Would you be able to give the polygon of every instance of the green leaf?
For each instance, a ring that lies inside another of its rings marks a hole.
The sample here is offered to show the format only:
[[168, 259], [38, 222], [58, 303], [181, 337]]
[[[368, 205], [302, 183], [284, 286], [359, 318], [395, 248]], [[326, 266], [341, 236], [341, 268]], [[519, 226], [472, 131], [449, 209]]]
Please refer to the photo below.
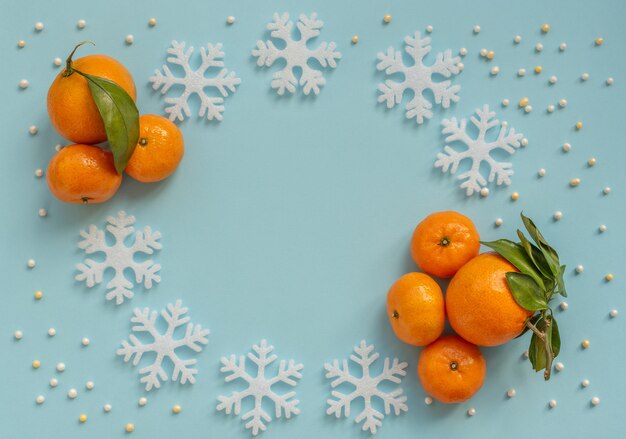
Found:
[[529, 258], [531, 259], [533, 264], [541, 274], [545, 278], [549, 279], [553, 276], [545, 258], [545, 257], [539, 248], [538, 248], [528, 240], [521, 230], [517, 229], [517, 233], [520, 240], [520, 244], [524, 249]]
[[546, 353], [544, 344], [541, 340], [537, 335], [533, 333], [530, 344], [528, 354], [529, 352], [529, 359], [535, 371], [540, 371], [546, 368], [547, 362]]
[[557, 323], [553, 316], [551, 316], [551, 323], [550, 340], [554, 358], [559, 355], [561, 343], [560, 335]]
[[133, 100], [126, 91], [114, 82], [107, 79], [91, 75], [75, 70], [74, 71], [86, 78], [92, 95], [103, 121], [109, 145], [114, 157], [115, 168], [120, 175], [131, 158], [139, 138], [139, 112]]
[[563, 265], [560, 268], [557, 278], [558, 293], [562, 295], [563, 297], [567, 297], [567, 294], [563, 277], [564, 274], [567, 266]]
[[543, 285], [543, 281], [535, 266], [535, 265], [521, 245], [506, 239], [500, 239], [500, 240], [488, 242], [481, 242], [484, 246], [490, 247], [516, 267], [521, 272], [533, 278], [538, 285]]
[[533, 311], [547, 309], [547, 303], [543, 289], [535, 282], [532, 277], [522, 273], [512, 272], [507, 272], [506, 276], [509, 287], [517, 303], [522, 307], [528, 310]]
[[521, 213], [520, 215], [525, 226], [532, 239], [536, 242], [538, 247], [544, 255], [549, 268], [553, 276], [557, 276], [560, 264], [557, 252], [549, 245], [532, 220]]

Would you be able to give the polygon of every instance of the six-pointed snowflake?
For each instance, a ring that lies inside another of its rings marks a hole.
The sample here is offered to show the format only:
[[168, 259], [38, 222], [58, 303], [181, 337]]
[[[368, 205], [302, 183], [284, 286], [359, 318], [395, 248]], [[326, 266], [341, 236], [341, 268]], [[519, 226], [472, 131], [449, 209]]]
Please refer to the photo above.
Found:
[[124, 211], [120, 211], [116, 217], [108, 216], [106, 228], [115, 239], [115, 243], [111, 247], [107, 244], [104, 231], [92, 224], [87, 231], [81, 231], [80, 235], [85, 238], [78, 243], [79, 248], [84, 250], [86, 254], [104, 253], [105, 257], [104, 261], [100, 262], [88, 258], [82, 263], [77, 264], [76, 268], [80, 273], [75, 276], [76, 281], [84, 281], [89, 288], [102, 282], [104, 273], [108, 267], [114, 269], [114, 276], [107, 284], [108, 291], [106, 297], [109, 301], [115, 298], [118, 305], [123, 303], [125, 298], [133, 298], [133, 283], [125, 277], [124, 272], [127, 268], [134, 272], [136, 282], [140, 284], [143, 280], [144, 287], [148, 289], [152, 287], [152, 282], [160, 282], [161, 278], [157, 273], [162, 267], [151, 260], [140, 262], [135, 261], [134, 257], [136, 253], [143, 253], [149, 255], [162, 247], [159, 241], [161, 234], [153, 231], [149, 226], [144, 227], [144, 231], [135, 233], [133, 245], [127, 246], [125, 241], [136, 230], [132, 226], [135, 222], [134, 216], [127, 216]]
[[[153, 341], [147, 344], [142, 343], [133, 333], [129, 337], [130, 343], [124, 339], [121, 348], [117, 350], [117, 355], [123, 356], [126, 363], [134, 356], [133, 365], [138, 365], [144, 353], [154, 352], [156, 357], [153, 363], [140, 370], [141, 377], [140, 382], [145, 384], [146, 391], [150, 391], [154, 387], [159, 388], [162, 382], [167, 381], [168, 376], [163, 368], [163, 361], [167, 356], [173, 364], [172, 380], [177, 381], [180, 375], [180, 381], [182, 385], [188, 381], [193, 384], [198, 370], [190, 367], [197, 363], [197, 359], [181, 359], [176, 353], [177, 349], [186, 347], [196, 352], [200, 352], [203, 344], [207, 344], [208, 329], [204, 329], [198, 324], [188, 323], [191, 319], [186, 315], [189, 309], [182, 307], [182, 303], [179, 299], [174, 305], [168, 303], [167, 310], [161, 310], [161, 316], [167, 324], [166, 332], [162, 334], [156, 329], [157, 311], [134, 309], [134, 315], [130, 321], [138, 325], [132, 327], [133, 332], [146, 333], [152, 337]], [[175, 332], [177, 328], [187, 324], [184, 337], [175, 339]]]
[[[165, 94], [174, 85], [184, 85], [184, 92], [178, 97], [166, 97], [165, 102], [172, 105], [165, 108], [170, 120], [184, 120], [183, 112], [188, 118], [191, 114], [188, 101], [191, 95], [195, 94], [199, 96], [201, 103], [198, 115], [203, 118], [205, 114], [208, 120], [216, 119], [222, 121], [224, 108], [223, 103], [229, 92], [236, 93], [236, 85], [241, 84], [241, 79], [237, 77], [234, 71], [229, 72], [224, 66], [222, 44], [207, 44], [207, 48], [201, 47], [201, 65], [194, 71], [190, 64], [190, 59], [194, 49], [190, 47], [185, 50], [185, 42], [172, 41], [172, 47], [166, 51], [172, 56], [167, 58], [167, 62], [173, 64], [181, 66], [184, 71], [184, 77], [176, 77], [170, 70], [167, 65], [163, 65], [163, 75], [160, 70], [155, 70], [155, 74], [148, 79], [153, 85], [154, 91], [161, 87], [161, 93]], [[212, 87], [218, 90], [222, 97], [213, 97], [206, 95], [204, 88]], [[204, 76], [209, 68], [221, 68], [217, 76], [208, 78]]]
[[401, 51], [395, 51], [392, 47], [388, 48], [386, 53], [377, 53], [380, 61], [377, 65], [378, 70], [384, 70], [387, 75], [401, 73], [404, 77], [403, 82], [397, 82], [387, 79], [384, 84], [380, 84], [378, 89], [381, 93], [378, 98], [379, 103], [386, 102], [388, 108], [392, 108], [401, 103], [405, 90], [411, 90], [414, 95], [410, 102], [406, 105], [406, 115], [407, 119], [415, 118], [418, 124], [432, 117], [432, 103], [424, 97], [424, 91], [430, 89], [434, 96], [435, 103], [441, 104], [443, 108], [448, 108], [451, 101], [458, 102], [460, 98], [457, 94], [461, 87], [457, 85], [451, 86], [451, 80], [436, 82], [432, 75], [439, 75], [448, 78], [460, 72], [460, 57], [453, 57], [450, 48], [438, 54], [433, 65], [427, 66], [423, 64], [423, 59], [431, 50], [431, 37], [420, 38], [420, 32], [416, 31], [413, 39], [409, 36], [405, 37], [405, 51], [410, 55], [414, 62], [412, 66], [404, 65]]
[[[508, 124], [495, 119], [495, 112], [490, 112], [488, 105], [484, 105], [482, 110], [476, 109], [477, 118], [473, 116], [469, 119], [478, 130], [476, 139], [471, 138], [467, 131], [467, 119], [462, 119], [459, 124], [456, 118], [442, 120], [443, 134], [449, 134], [444, 141], [449, 142], [460, 141], [467, 148], [459, 153], [447, 144], [444, 149], [445, 153], [438, 153], [435, 167], [440, 167], [445, 174], [449, 169], [451, 174], [455, 173], [461, 161], [465, 159], [471, 159], [472, 163], [470, 170], [459, 175], [458, 179], [463, 181], [459, 186], [466, 191], [467, 196], [471, 196], [474, 192], [478, 192], [490, 182], [496, 179], [497, 185], [504, 184], [508, 185], [512, 182], [510, 178], [513, 173], [511, 162], [498, 162], [490, 155], [491, 151], [500, 149], [512, 155], [520, 147], [523, 134], [515, 132], [514, 128], [508, 129]], [[490, 142], [486, 138], [489, 130], [496, 127], [500, 128], [496, 139]], [[490, 171], [487, 179], [481, 174], [480, 167], [484, 161], [489, 167]]]
[[235, 355], [231, 355], [230, 358], [222, 357], [220, 361], [223, 365], [220, 370], [224, 373], [230, 373], [225, 378], [226, 383], [240, 378], [249, 385], [244, 391], [234, 392], [229, 396], [218, 396], [217, 411], [224, 410], [227, 415], [232, 412], [236, 415], [240, 415], [242, 400], [249, 396], [254, 397], [254, 407], [242, 416], [243, 421], [250, 419], [244, 426], [248, 429], [252, 429], [252, 434], [257, 435], [260, 430], [265, 432], [267, 423], [271, 422], [272, 418], [262, 407], [262, 398], [269, 398], [274, 405], [276, 418], [280, 417], [283, 413], [288, 420], [292, 414], [299, 414], [300, 410], [297, 406], [299, 401], [292, 398], [296, 395], [294, 390], [281, 395], [274, 392], [271, 388], [274, 384], [283, 383], [293, 386], [297, 384], [294, 378], [301, 378], [302, 363], [296, 364], [293, 359], [288, 362], [281, 360], [279, 364], [278, 373], [270, 378], [266, 376], [266, 368], [278, 358], [275, 354], [271, 354], [275, 347], [267, 344], [266, 340], [262, 340], [260, 345], [253, 345], [253, 349], [256, 354], [248, 353], [248, 357], [257, 367], [257, 376], [251, 376], [246, 370], [246, 361], [243, 355], [237, 359]]
[[330, 392], [335, 399], [327, 399], [328, 406], [327, 415], [335, 415], [338, 419], [344, 410], [345, 417], [349, 417], [351, 403], [357, 398], [364, 398], [364, 408], [355, 419], [356, 424], [364, 421], [362, 431], [368, 430], [374, 435], [378, 427], [382, 426], [382, 420], [385, 415], [372, 407], [372, 398], [377, 397], [383, 401], [385, 414], [390, 414], [392, 407], [396, 416], [409, 409], [406, 404], [407, 397], [403, 393], [402, 387], [387, 393], [377, 388], [382, 381], [389, 381], [400, 385], [401, 379], [406, 373], [407, 363], [394, 358], [391, 364], [389, 358], [385, 358], [382, 372], [377, 376], [371, 376], [370, 367], [378, 358], [379, 354], [375, 352], [370, 355], [374, 349], [374, 345], [367, 345], [365, 340], [361, 340], [360, 346], [354, 347], [355, 355], [351, 355], [350, 359], [362, 368], [362, 377], [356, 377], [351, 374], [347, 360], [343, 360], [341, 366], [338, 360], [334, 360], [332, 364], [325, 364], [326, 378], [334, 378], [330, 386], [334, 388], [344, 383], [348, 383], [355, 387], [351, 393], [347, 394], [336, 391]]
[[311, 90], [317, 95], [325, 82], [322, 72], [309, 66], [308, 61], [315, 58], [322, 67], [330, 66], [336, 68], [336, 59], [341, 59], [341, 54], [335, 50], [336, 46], [334, 42], [329, 43], [323, 42], [315, 49], [310, 49], [306, 46], [308, 41], [318, 36], [323, 25], [322, 21], [317, 19], [317, 14], [313, 12], [309, 18], [305, 14], [300, 15], [297, 27], [300, 33], [300, 39], [295, 41], [292, 37], [292, 31], [293, 23], [289, 18], [288, 12], [281, 16], [277, 12], [273, 16], [274, 21], [267, 24], [267, 29], [271, 31], [271, 37], [276, 39], [283, 40], [285, 45], [284, 49], [278, 49], [269, 39], [267, 42], [257, 41], [257, 48], [252, 51], [253, 56], [258, 57], [257, 66], [271, 66], [276, 60], [282, 58], [287, 63], [283, 69], [275, 73], [271, 86], [277, 91], [278, 95], [284, 95], [285, 89], [294, 94], [298, 81], [294, 74], [294, 68], [299, 67], [302, 73], [299, 82], [303, 89], [305, 95], [309, 94]]

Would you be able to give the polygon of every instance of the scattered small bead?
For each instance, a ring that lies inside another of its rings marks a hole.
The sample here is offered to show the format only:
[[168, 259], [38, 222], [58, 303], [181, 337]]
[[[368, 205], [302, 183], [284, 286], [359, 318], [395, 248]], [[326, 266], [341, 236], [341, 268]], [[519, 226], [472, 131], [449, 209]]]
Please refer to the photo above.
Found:
[[487, 187], [483, 187], [482, 189], [481, 187], [480, 193], [481, 197], [486, 197], [488, 196], [490, 192], [488, 188]]
[[157, 23], [156, 18], [153, 17], [149, 19], [148, 23], [150, 27], [152, 27], [156, 26]]
[[36, 22], [34, 28], [35, 26], [35, 30], [38, 32], [42, 31], [44, 28], [44, 24], [41, 22]]
[[502, 226], [503, 222], [502, 218], [497, 218], [495, 221], [495, 226], [498, 227]]
[[581, 347], [584, 349], [586, 349], [590, 347], [590, 341], [585, 339], [581, 343]]
[[459, 70], [459, 71], [463, 71], [464, 69], [464, 64], [460, 62], [457, 65], [457, 66]]
[[134, 42], [134, 36], [131, 34], [130, 34], [125, 37], [125, 43], [128, 45], [132, 45]]
[[81, 423], [85, 423], [87, 420], [87, 415], [85, 414], [81, 414], [79, 417], [79, 422]]
[[607, 86], [611, 86], [614, 82], [614, 79], [612, 77], [608, 77], [610, 78], [607, 78], [606, 82]]
[[227, 24], [231, 25], [235, 23], [235, 17], [233, 16], [227, 16], [226, 21]]
[[17, 330], [14, 332], [14, 336], [15, 340], [21, 340], [23, 337], [23, 332], [21, 330]]
[[596, 158], [593, 157], [589, 159], [588, 158], [587, 164], [590, 168], [591, 167], [595, 166], [597, 162]]
[[520, 68], [517, 73], [518, 76], [521, 77], [525, 76], [526, 72], [527, 71], [523, 68]]
[[520, 196], [518, 192], [513, 192], [511, 195], [511, 199], [512, 201], [516, 201], [518, 200]]
[[576, 273], [580, 274], [583, 273], [584, 269], [584, 266], [580, 264], [575, 267], [575, 269]]
[[53, 388], [57, 387], [58, 383], [58, 380], [56, 378], [52, 378], [49, 382], [49, 386], [52, 388]]
[[479, 25], [475, 25], [473, 29], [473, 33], [476, 34], [480, 33], [481, 29], [481, 28]]
[[492, 60], [495, 56], [495, 51], [491, 50], [487, 52], [486, 57], [487, 59]]
[[50, 337], [54, 337], [56, 334], [56, 329], [54, 328], [49, 328], [47, 332], [48, 336]]
[[38, 211], [38, 215], [41, 217], [46, 217], [48, 213], [46, 209], [44, 208], [40, 208]]
[[568, 103], [566, 99], [560, 99], [559, 101], [559, 105], [561, 108], [565, 108], [566, 107]]
[[608, 282], [612, 281], [614, 278], [613, 274], [609, 273], [607, 275], [606, 273], [605, 280]]
[[385, 14], [383, 18], [383, 22], [386, 24], [390, 23], [392, 20], [392, 16], [389, 14]]
[[560, 221], [562, 219], [563, 215], [561, 211], [556, 211], [553, 215], [554, 220], [556, 221]]
[[600, 398], [596, 396], [593, 396], [591, 400], [591, 404], [594, 406], [596, 406], [600, 404]]
[[523, 38], [519, 35], [516, 35], [513, 40], [515, 44], [517, 44], [521, 43], [522, 39]]
[[111, 404], [106, 404], [103, 406], [103, 410], [105, 413], [109, 413], [112, 409], [112, 408]]
[[498, 66], [494, 66], [490, 71], [490, 73], [492, 76], [496, 76], [500, 71], [500, 68]]
[[27, 263], [27, 267], [31, 269], [35, 267], [36, 265], [36, 261], [33, 259], [28, 259]]
[[77, 396], [77, 390], [72, 388], [72, 389], [69, 390], [67, 394], [68, 398], [73, 399], [75, 399]]
[[546, 170], [544, 168], [540, 168], [538, 172], [538, 176], [540, 177], [544, 177], [546, 174]]
[[526, 105], [524, 108], [525, 113], [530, 113], [532, 110], [533, 109], [531, 105]]
[[37, 126], [33, 125], [29, 127], [29, 134], [33, 135], [33, 136], [38, 134], [38, 130]]
[[554, 84], [556, 84], [558, 80], [557, 76], [553, 75], [549, 77], [549, 83], [553, 85]]
[[617, 317], [619, 313], [617, 309], [612, 309], [609, 314], [611, 318], [613, 318]]
[[581, 386], [584, 388], [588, 387], [590, 385], [590, 381], [587, 379], [583, 379], [581, 383]]
[[476, 410], [475, 408], [471, 408], [467, 411], [467, 415], [470, 416], [470, 417], [475, 415], [476, 414]]
[[138, 399], [138, 404], [140, 407], [144, 407], [147, 403], [147, 398], [143, 397], [142, 397]]
[[84, 29], [86, 25], [86, 21], [83, 19], [79, 19], [77, 23], [77, 28], [80, 29]]
[[426, 405], [430, 405], [434, 402], [433, 401], [432, 397], [428, 396], [426, 398], [425, 396], [424, 402]]
[[611, 191], [611, 188], [607, 186], [608, 187], [603, 188], [603, 191], [604, 195], [608, 195]]
[[522, 138], [520, 142], [520, 143], [522, 147], [526, 147], [527, 146], [529, 142], [527, 138]]
[[585, 72], [581, 76], [581, 80], [583, 81], [587, 81], [589, 78], [589, 74]]
[[538, 42], [535, 46], [535, 51], [537, 52], [541, 52], [543, 49], [543, 44], [539, 43]]
[[432, 33], [434, 29], [432, 25], [428, 25], [427, 27], [426, 25], [426, 32], [428, 33]]
[[583, 124], [582, 121], [577, 121], [575, 125], [576, 130], [581, 130], [583, 128]]
[[562, 148], [564, 152], [568, 152], [570, 151], [572, 147], [571, 144], [567, 143], [564, 143], [562, 146]]
[[505, 98], [506, 99], [503, 99], [501, 104], [502, 104], [503, 107], [508, 107], [510, 103], [510, 100]]
[[354, 35], [351, 39], [352, 44], [357, 44], [359, 41], [359, 37], [356, 35]]
[[567, 48], [567, 44], [564, 42], [559, 45], [559, 50], [562, 52], [566, 50]]
[[40, 405], [44, 403], [45, 401], [45, 397], [42, 395], [38, 395], [35, 400], [38, 405]]
[[135, 425], [131, 423], [127, 423], [125, 427], [125, 431], [128, 433], [132, 433], [135, 429]]
[[93, 389], [95, 386], [94, 382], [92, 381], [87, 381], [85, 385], [85, 388], [88, 390], [93, 390]]
[[553, 113], [555, 109], [555, 106], [553, 104], [549, 104], [551, 105], [548, 105], [547, 110], [548, 113]]
[[542, 71], [542, 66], [538, 65], [536, 66], [535, 66], [534, 70], [535, 74], [540, 74]]
[[561, 302], [559, 305], [559, 306], [562, 311], [566, 311], [567, 310], [569, 306], [567, 302]]
[[501, 126], [505, 128], [508, 127], [508, 121], [502, 121]]
[[529, 351], [527, 350], [523, 352], [523, 356], [526, 358], [529, 358]]
[[543, 33], [547, 33], [549, 32], [551, 28], [549, 24], [547, 23], [543, 23], [541, 27], [541, 32]]
[[527, 97], [523, 97], [525, 98], [520, 99], [519, 104], [518, 102], [519, 107], [523, 108], [529, 104], [529, 99]]
[[580, 178], [574, 178], [570, 180], [569, 184], [571, 187], [575, 187], [579, 186], [581, 181]]
[[53, 63], [55, 66], [60, 67], [62, 64], [62, 59], [60, 57], [56, 57], [55, 59], [54, 57]]
[[28, 88], [29, 84], [29, 81], [25, 79], [23, 79], [19, 81], [19, 86], [21, 89], [25, 89]]
[[466, 48], [464, 47], [459, 50], [459, 55], [462, 56], [466, 56], [468, 52]]
[[17, 47], [20, 48], [24, 48], [26, 46], [26, 42], [23, 40], [19, 40], [17, 44]]
[[38, 168], [37, 170], [36, 168], [35, 175], [38, 179], [39, 178], [43, 177], [44, 173], [44, 171], [40, 168]]
[[516, 390], [513, 388], [509, 388], [507, 392], [507, 396], [510, 398], [512, 398], [516, 396]]
[[61, 150], [62, 149], [62, 145], [61, 144], [57, 144], [56, 146], [55, 144], [55, 149], [57, 152]]
[[175, 414], [179, 414], [182, 410], [181, 406], [177, 404], [172, 407], [172, 412]]
[[599, 227], [599, 232], [602, 233], [606, 232], [608, 229], [606, 225], [602, 224]]
[[549, 401], [549, 404], [548, 402], [550, 408], [555, 408], [557, 405], [557, 401], [553, 399]]
[[59, 362], [56, 366], [56, 370], [59, 372], [64, 372], [66, 368], [66, 366], [63, 362]]
[[82, 338], [81, 343], [81, 344], [86, 347], [87, 346], [91, 343], [90, 342], [89, 338], [86, 337]]
[[32, 368], [37, 369], [40, 367], [41, 363], [39, 360], [34, 360], [32, 363]]
[[36, 290], [34, 294], [34, 298], [37, 300], [41, 300], [39, 299], [43, 298], [43, 292], [39, 290]]
[[482, 57], [486, 57], [488, 52], [486, 48], [482, 48], [479, 52], [480, 56]]
[[598, 37], [597, 39], [596, 37], [595, 43], [597, 46], [601, 46], [602, 45], [604, 41], [602, 37]]

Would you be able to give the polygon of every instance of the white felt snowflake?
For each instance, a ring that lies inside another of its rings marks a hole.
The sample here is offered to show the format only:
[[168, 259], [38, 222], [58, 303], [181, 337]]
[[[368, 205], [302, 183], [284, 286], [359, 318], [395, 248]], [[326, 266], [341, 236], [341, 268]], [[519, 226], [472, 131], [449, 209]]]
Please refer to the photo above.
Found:
[[379, 52], [377, 56], [380, 61], [377, 65], [378, 70], [384, 70], [387, 75], [400, 73], [405, 77], [401, 83], [388, 79], [377, 88], [381, 93], [378, 98], [379, 103], [386, 102], [388, 108], [392, 108], [396, 105], [401, 103], [405, 90], [411, 90], [414, 96], [406, 106], [406, 115], [407, 119], [415, 118], [418, 124], [422, 124], [425, 118], [430, 119], [433, 114], [431, 110], [432, 104], [424, 95], [425, 90], [431, 90], [434, 96], [435, 103], [441, 104], [443, 108], [449, 108], [451, 101], [458, 102], [460, 98], [457, 94], [462, 88], [458, 85], [452, 86], [449, 79], [437, 83], [432, 75], [439, 75], [448, 78], [460, 72], [459, 64], [461, 60], [458, 56], [453, 57], [450, 48], [437, 54], [434, 64], [427, 66], [423, 64], [423, 59], [431, 50], [431, 37], [420, 38], [420, 32], [416, 31], [413, 39], [409, 36], [405, 36], [405, 51], [410, 55], [414, 62], [412, 66], [405, 66], [403, 59], [402, 52], [389, 47], [386, 53]]
[[284, 95], [285, 89], [294, 94], [298, 81], [294, 74], [294, 68], [301, 68], [301, 74], [299, 83], [303, 88], [304, 94], [308, 95], [312, 89], [316, 96], [320, 91], [319, 87], [324, 85], [326, 81], [322, 75], [322, 71], [312, 68], [309, 64], [310, 59], [314, 59], [323, 67], [330, 66], [332, 69], [336, 67], [336, 59], [341, 59], [341, 53], [334, 50], [337, 45], [333, 42], [329, 43], [323, 42], [315, 49], [309, 49], [306, 43], [320, 34], [320, 30], [323, 26], [323, 22], [317, 19], [317, 13], [312, 13], [309, 18], [305, 14], [300, 15], [297, 27], [300, 33], [300, 39], [295, 41], [292, 37], [293, 22], [289, 18], [289, 13], [280, 15], [276, 12], [273, 16], [274, 21], [267, 24], [267, 29], [271, 31], [271, 37], [276, 39], [283, 40], [285, 45], [284, 49], [278, 49], [269, 39], [267, 42], [257, 41], [257, 49], [252, 50], [253, 56], [258, 57], [257, 66], [271, 66], [276, 60], [281, 58], [285, 60], [285, 67], [274, 74], [271, 86], [277, 91], [278, 95]]
[[[229, 92], [236, 93], [236, 85], [241, 84], [241, 79], [237, 77], [234, 71], [229, 72], [224, 66], [222, 44], [213, 45], [208, 43], [207, 48], [201, 47], [201, 65], [194, 71], [190, 64], [190, 59], [194, 49], [190, 47], [185, 50], [185, 42], [179, 43], [174, 40], [171, 47], [166, 51], [172, 56], [167, 58], [167, 62], [182, 67], [185, 77], [177, 77], [170, 70], [167, 65], [163, 65], [163, 75], [160, 70], [155, 70], [155, 74], [148, 79], [152, 84], [155, 91], [161, 87], [161, 93], [165, 94], [174, 85], [184, 85], [184, 92], [178, 97], [166, 97], [165, 102], [172, 105], [165, 108], [170, 120], [184, 120], [183, 112], [188, 118], [191, 114], [188, 101], [193, 94], [197, 94], [200, 99], [201, 103], [198, 115], [202, 118], [206, 114], [208, 120], [216, 119], [222, 121], [224, 108], [223, 103]], [[206, 94], [205, 88], [215, 88], [223, 97], [213, 97]], [[221, 68], [217, 75], [209, 78], [205, 76], [209, 68]]]
[[[443, 134], [447, 134], [445, 141], [450, 142], [459, 141], [467, 148], [459, 152], [447, 144], [444, 148], [445, 153], [438, 153], [435, 167], [440, 167], [444, 173], [449, 170], [451, 174], [455, 173], [461, 161], [469, 158], [472, 162], [471, 168], [457, 177], [463, 181], [459, 186], [466, 191], [467, 196], [471, 196], [474, 192], [478, 192], [490, 182], [496, 179], [497, 185], [505, 184], [509, 185], [513, 174], [512, 163], [508, 162], [499, 162], [490, 155], [491, 151], [500, 149], [509, 154], [514, 154], [517, 148], [521, 146], [520, 141], [524, 135], [516, 132], [514, 128], [508, 129], [508, 124], [495, 119], [495, 112], [490, 112], [488, 105], [484, 105], [483, 109], [476, 109], [477, 118], [473, 116], [469, 119], [478, 130], [476, 139], [471, 138], [467, 131], [467, 119], [462, 119], [459, 123], [455, 118], [442, 120]], [[488, 131], [495, 127], [499, 127], [498, 137], [491, 141], [487, 140]], [[487, 164], [490, 170], [488, 178], [486, 180], [481, 173], [480, 168], [483, 162]]]
[[334, 378], [330, 386], [334, 388], [344, 383], [348, 383], [355, 387], [351, 393], [346, 394], [336, 391], [330, 392], [335, 399], [326, 400], [329, 406], [326, 412], [329, 416], [334, 414], [338, 419], [344, 410], [345, 417], [350, 417], [350, 405], [356, 399], [361, 397], [364, 401], [364, 408], [359, 415], [355, 418], [355, 422], [359, 423], [363, 421], [362, 430], [369, 430], [372, 434], [376, 433], [378, 427], [382, 426], [382, 420], [385, 415], [372, 407], [372, 398], [377, 397], [381, 399], [384, 405], [385, 414], [389, 415], [392, 407], [396, 416], [409, 409], [406, 404], [407, 397], [403, 393], [402, 388], [397, 388], [389, 393], [381, 391], [377, 386], [384, 381], [389, 381], [397, 384], [401, 383], [401, 377], [406, 376], [407, 363], [394, 358], [391, 364], [389, 358], [385, 358], [382, 372], [377, 376], [371, 376], [370, 367], [379, 357], [377, 351], [370, 355], [374, 349], [374, 345], [367, 345], [365, 340], [361, 340], [360, 346], [354, 347], [355, 355], [351, 355], [350, 359], [361, 367], [363, 375], [359, 378], [351, 374], [347, 360], [343, 360], [341, 366], [338, 360], [334, 360], [332, 364], [325, 364], [326, 378]]
[[[162, 382], [167, 381], [168, 376], [163, 368], [163, 361], [167, 356], [173, 364], [172, 380], [177, 381], [180, 375], [180, 381], [182, 385], [188, 381], [193, 384], [198, 370], [190, 367], [196, 364], [197, 359], [180, 359], [175, 350], [185, 347], [199, 353], [202, 349], [202, 344], [207, 344], [208, 329], [204, 329], [198, 324], [189, 323], [190, 317], [186, 316], [188, 309], [183, 307], [180, 299], [173, 305], [168, 303], [167, 310], [161, 310], [161, 316], [168, 326], [162, 335], [156, 328], [157, 311], [150, 311], [147, 307], [143, 311], [136, 307], [131, 322], [138, 324], [132, 327], [132, 331], [138, 333], [146, 333], [154, 340], [144, 345], [133, 333], [129, 337], [130, 343], [124, 339], [121, 348], [117, 350], [117, 355], [123, 356], [126, 363], [134, 356], [133, 365], [138, 365], [144, 353], [153, 352], [157, 355], [152, 364], [143, 368], [139, 372], [142, 376], [139, 381], [145, 384], [146, 391], [150, 391], [154, 387], [159, 388]], [[177, 328], [187, 324], [184, 337], [175, 339], [175, 332]]]
[[260, 345], [253, 345], [253, 349], [256, 354], [248, 353], [248, 357], [257, 367], [257, 376], [251, 376], [246, 370], [246, 361], [243, 355], [237, 359], [235, 355], [231, 355], [230, 358], [222, 357], [220, 361], [223, 365], [220, 370], [224, 373], [230, 373], [225, 378], [226, 383], [239, 378], [249, 384], [245, 390], [233, 393], [229, 396], [219, 396], [217, 410], [224, 410], [227, 415], [232, 412], [236, 415], [240, 415], [242, 400], [249, 396], [254, 397], [254, 407], [242, 416], [243, 420], [251, 419], [244, 425], [248, 429], [252, 429], [252, 434], [256, 435], [261, 431], [266, 431], [266, 423], [271, 422], [272, 418], [262, 407], [262, 398], [269, 398], [275, 407], [275, 416], [280, 418], [283, 413], [288, 420], [292, 414], [299, 414], [300, 410], [297, 406], [300, 401], [292, 399], [296, 394], [294, 390], [281, 395], [277, 394], [271, 388], [274, 384], [283, 383], [293, 386], [297, 384], [295, 380], [302, 377], [301, 372], [303, 365], [292, 360], [287, 361], [281, 360], [279, 364], [278, 373], [272, 377], [266, 377], [266, 368], [278, 358], [275, 354], [271, 354], [274, 349], [272, 345], [268, 346], [266, 340], [262, 340]]
[[134, 284], [125, 276], [124, 271], [128, 269], [132, 270], [137, 283], [143, 282], [145, 289], [152, 288], [152, 282], [160, 282], [161, 277], [157, 274], [162, 266], [154, 263], [151, 259], [140, 262], [135, 261], [135, 254], [140, 253], [151, 255], [154, 251], [163, 248], [159, 240], [161, 236], [160, 231], [153, 232], [149, 226], [145, 226], [143, 232], [135, 232], [133, 245], [127, 246], [126, 240], [134, 231], [135, 216], [126, 216], [125, 211], [120, 211], [116, 217], [110, 216], [107, 219], [108, 224], [106, 228], [115, 240], [113, 245], [107, 244], [104, 231], [92, 224], [87, 231], [81, 231], [80, 236], [85, 238], [78, 243], [79, 248], [84, 250], [86, 254], [104, 253], [104, 261], [100, 262], [88, 258], [82, 263], [77, 264], [76, 268], [80, 273], [75, 276], [76, 281], [85, 281], [87, 287], [91, 287], [102, 282], [104, 273], [108, 267], [114, 270], [114, 276], [107, 284], [108, 291], [106, 295], [107, 300], [115, 299], [118, 305], [123, 303], [126, 298], [133, 298], [132, 288]]

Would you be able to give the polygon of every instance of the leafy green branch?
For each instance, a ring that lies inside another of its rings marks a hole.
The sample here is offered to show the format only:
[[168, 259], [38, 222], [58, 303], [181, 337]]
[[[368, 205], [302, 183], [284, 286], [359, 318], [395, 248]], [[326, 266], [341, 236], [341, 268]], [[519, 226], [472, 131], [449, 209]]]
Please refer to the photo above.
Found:
[[552, 310], [549, 304], [555, 295], [567, 296], [563, 278], [566, 266], [560, 264], [557, 252], [548, 244], [531, 219], [520, 213], [523, 223], [530, 237], [534, 242], [530, 242], [521, 230], [516, 230], [520, 241], [516, 242], [505, 239], [481, 243], [486, 246], [490, 247], [516, 267], [520, 271], [506, 273], [507, 283], [516, 302], [522, 307], [534, 313], [525, 321], [525, 328], [520, 336], [530, 330], [532, 335], [529, 347], [529, 359], [535, 371], [544, 370], [544, 379], [549, 381], [553, 361], [559, 354], [561, 341], [558, 326]]

